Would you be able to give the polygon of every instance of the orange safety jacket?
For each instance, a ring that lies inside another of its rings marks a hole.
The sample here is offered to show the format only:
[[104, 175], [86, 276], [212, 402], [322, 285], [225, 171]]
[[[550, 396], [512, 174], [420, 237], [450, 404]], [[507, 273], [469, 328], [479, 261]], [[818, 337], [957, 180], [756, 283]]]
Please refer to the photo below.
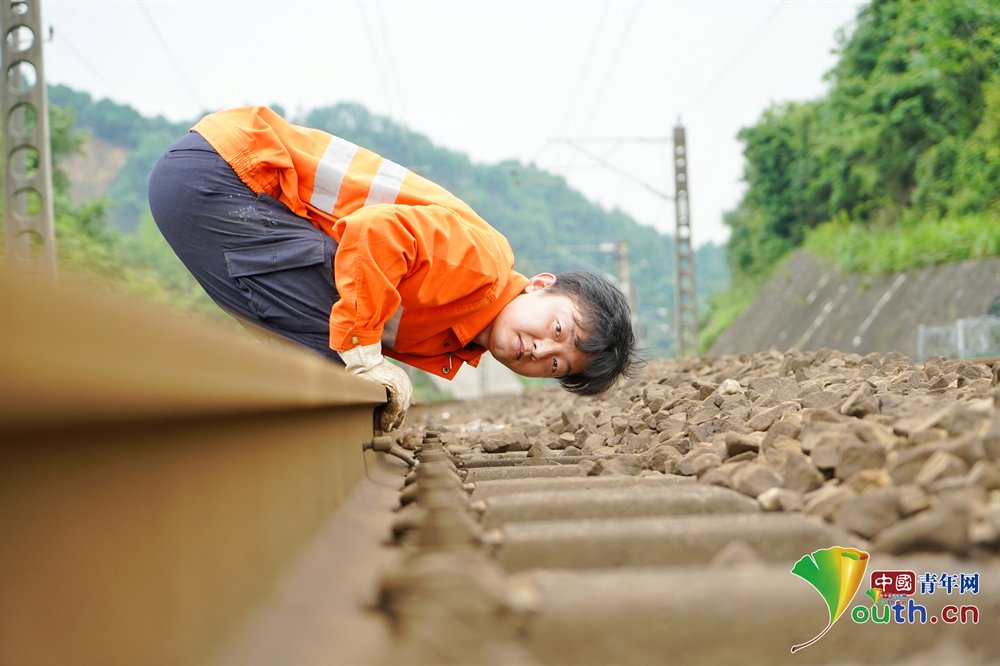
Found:
[[508, 241], [461, 200], [440, 186], [372, 152], [323, 131], [292, 125], [266, 107], [252, 106], [210, 114], [194, 126], [253, 192], [272, 196], [334, 238], [339, 245], [334, 260], [334, 277], [339, 297], [330, 314], [330, 347], [339, 351], [380, 342], [386, 355], [450, 380], [464, 361], [476, 366], [485, 350], [471, 342], [527, 286], [527, 278], [513, 270], [513, 253]]

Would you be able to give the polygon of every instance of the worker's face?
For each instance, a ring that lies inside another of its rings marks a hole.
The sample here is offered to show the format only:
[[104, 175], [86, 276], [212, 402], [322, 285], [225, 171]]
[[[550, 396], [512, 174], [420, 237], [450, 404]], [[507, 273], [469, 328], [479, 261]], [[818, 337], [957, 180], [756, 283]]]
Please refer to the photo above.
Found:
[[546, 288], [556, 281], [553, 275], [545, 273], [532, 277], [524, 292], [507, 305], [489, 327], [477, 339], [500, 362], [518, 374], [531, 377], [561, 377], [579, 372], [587, 365], [588, 359], [576, 346], [577, 336], [583, 334], [578, 329], [579, 312], [571, 299], [563, 295], [550, 295]]

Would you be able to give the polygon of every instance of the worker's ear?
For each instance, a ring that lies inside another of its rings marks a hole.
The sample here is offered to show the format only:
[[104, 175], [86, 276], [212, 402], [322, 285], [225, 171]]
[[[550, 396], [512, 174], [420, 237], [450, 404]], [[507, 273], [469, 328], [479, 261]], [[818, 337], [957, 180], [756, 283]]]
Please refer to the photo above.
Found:
[[525, 293], [530, 293], [534, 291], [544, 289], [556, 282], [556, 276], [550, 273], [540, 273], [529, 279], [529, 281], [524, 290]]

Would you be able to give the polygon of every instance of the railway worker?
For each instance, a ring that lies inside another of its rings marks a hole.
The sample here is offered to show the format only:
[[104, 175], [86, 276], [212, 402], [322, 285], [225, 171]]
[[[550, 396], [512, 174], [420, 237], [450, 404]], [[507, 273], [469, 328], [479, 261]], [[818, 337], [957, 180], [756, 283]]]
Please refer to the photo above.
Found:
[[150, 175], [149, 202], [156, 224], [176, 254], [218, 305], [238, 319], [258, 325], [344, 364], [349, 372], [386, 386], [389, 398], [378, 419], [382, 431], [400, 426], [412, 399], [412, 384], [404, 371], [383, 357], [387, 356], [451, 380], [464, 362], [476, 366], [485, 351], [521, 376], [557, 378], [565, 389], [581, 395], [599, 395], [635, 365], [635, 340], [625, 297], [603, 277], [591, 273], [539, 274], [529, 279], [513, 270], [514, 258], [508, 241], [462, 201], [443, 188], [370, 151], [322, 131], [291, 125], [268, 108], [255, 106], [208, 114], [162, 156]]

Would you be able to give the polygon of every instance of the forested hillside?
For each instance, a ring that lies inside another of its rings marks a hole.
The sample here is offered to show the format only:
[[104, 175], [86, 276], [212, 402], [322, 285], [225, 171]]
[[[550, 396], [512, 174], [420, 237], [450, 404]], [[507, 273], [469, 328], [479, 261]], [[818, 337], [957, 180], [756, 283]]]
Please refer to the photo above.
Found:
[[[725, 221], [732, 231], [727, 250], [730, 266], [738, 273], [751, 276], [766, 270], [790, 249], [803, 244], [808, 231], [828, 222], [837, 227], [828, 240], [845, 242], [852, 233], [863, 237], [885, 229], [901, 230], [921, 224], [957, 224], [962, 218], [984, 230], [1000, 216], [1000, 13], [994, 0], [876, 0], [860, 10], [853, 32], [840, 36], [839, 61], [828, 75], [832, 90], [819, 100], [776, 104], [754, 125], [743, 129], [739, 135], [744, 144], [746, 193], [737, 209], [728, 214]], [[989, 252], [986, 244], [975, 251]]]
[[[375, 151], [439, 183], [459, 195], [511, 240], [517, 259], [517, 269], [530, 275], [543, 270], [556, 272], [580, 267], [616, 275], [615, 254], [606, 248], [620, 240], [627, 241], [640, 318], [651, 357], [670, 355], [669, 315], [673, 306], [673, 238], [637, 223], [622, 211], [606, 211], [569, 187], [561, 177], [518, 162], [475, 164], [466, 155], [436, 146], [424, 136], [370, 112], [358, 104], [344, 103], [309, 111], [302, 117], [288, 116], [293, 122], [324, 129]], [[151, 248], [155, 231], [150, 222], [145, 198], [147, 175], [160, 154], [195, 121], [173, 124], [161, 118], [145, 118], [132, 109], [106, 100], [95, 101], [87, 94], [62, 86], [50, 87], [50, 102], [55, 109], [73, 109], [76, 129], [128, 150], [127, 161], [107, 193], [107, 212], [112, 228], [147, 239], [145, 256], [165, 271], [171, 259], [159, 257]], [[704, 301], [729, 283], [723, 248], [705, 244], [696, 253], [699, 296]]]
[[759, 286], [794, 248], [802, 246], [833, 259], [842, 271], [885, 273], [976, 257], [1000, 255], [1000, 13], [994, 0], [876, 0], [861, 8], [852, 29], [839, 35], [839, 61], [827, 75], [831, 91], [819, 100], [778, 102], [738, 135], [744, 145], [746, 191], [738, 207], [724, 216], [731, 233], [725, 253], [734, 277], [732, 289], [717, 296], [701, 342], [704, 348], [751, 302]]

